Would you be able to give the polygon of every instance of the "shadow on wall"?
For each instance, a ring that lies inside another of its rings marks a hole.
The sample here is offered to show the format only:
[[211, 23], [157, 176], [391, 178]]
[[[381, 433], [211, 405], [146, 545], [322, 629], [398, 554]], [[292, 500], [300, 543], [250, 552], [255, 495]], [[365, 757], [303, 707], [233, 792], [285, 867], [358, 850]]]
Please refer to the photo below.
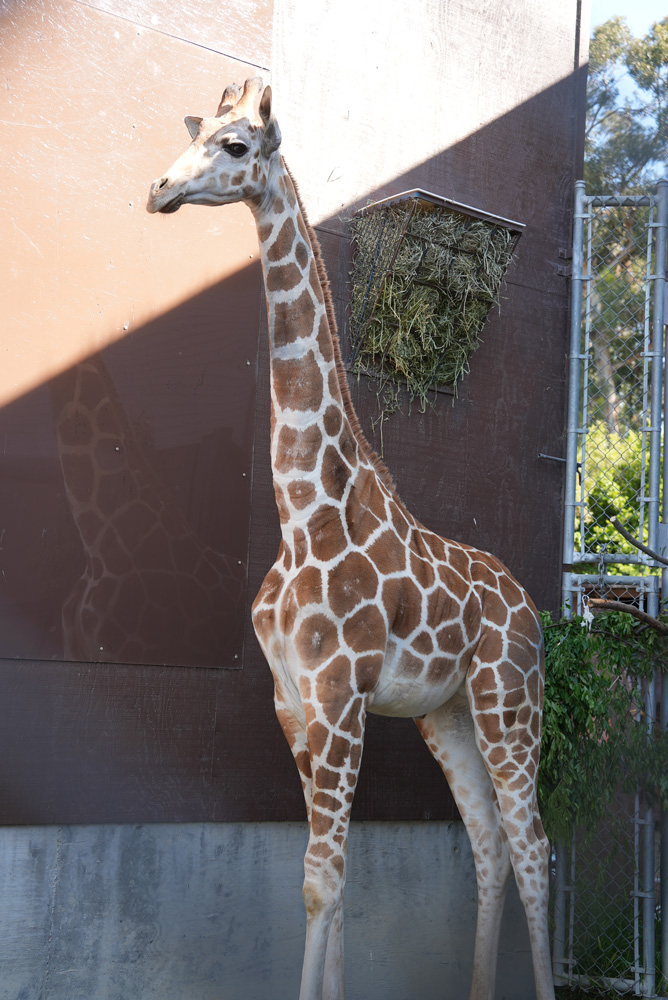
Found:
[[259, 297], [257, 266], [249, 267], [77, 365], [0, 411], [0, 432], [5, 442], [0, 489], [0, 516], [3, 527], [4, 571], [0, 587], [0, 657], [161, 664], [241, 666], [249, 523]]
[[[269, 464], [268, 364], [259, 272], [254, 263], [101, 352], [126, 419], [126, 447], [137, 448], [160, 487], [162, 502], [179, 516], [189, 538], [246, 570], [236, 579], [234, 599], [246, 608], [213, 637], [206, 650], [171, 658], [149, 649], [126, 667], [99, 662], [89, 646], [63, 643], [62, 608], [97, 566], [71, 502], [79, 490], [64, 479], [52, 417], [52, 397], [74, 381], [72, 371], [0, 410], [0, 431], [5, 442], [0, 493], [5, 573], [0, 584], [0, 673], [5, 694], [0, 707], [0, 821], [7, 823], [302, 819], [303, 804], [294, 766], [273, 714], [270, 676], [249, 626], [249, 604], [277, 551], [279, 535]], [[385, 458], [409, 509], [434, 530], [496, 552], [543, 606], [554, 606], [558, 594], [562, 466], [538, 456], [562, 454], [567, 283], [558, 273], [560, 249], [569, 244], [570, 186], [581, 159], [581, 142], [571, 128], [583, 82], [568, 78], [372, 194], [368, 201], [417, 186], [525, 223], [527, 227], [507, 277], [500, 312], [492, 311], [483, 332], [483, 343], [453, 405], [446, 395], [424, 414], [395, 414], [384, 430]], [[409, 720], [371, 720], [354, 814], [369, 819], [451, 818], [455, 813], [441, 774]], [[356, 204], [318, 225], [340, 325], [345, 327], [350, 252], [347, 221]], [[374, 390], [364, 379], [352, 384], [354, 401], [371, 442], [376, 409]], [[104, 517], [142, 492], [126, 465]], [[132, 529], [143, 538], [151, 534], [141, 504]], [[181, 623], [177, 590], [166, 636]], [[187, 670], [150, 664], [174, 659], [191, 664]], [[202, 670], [212, 665], [234, 666], [243, 661], [243, 670]], [[91, 476], [89, 457], [80, 475]]]

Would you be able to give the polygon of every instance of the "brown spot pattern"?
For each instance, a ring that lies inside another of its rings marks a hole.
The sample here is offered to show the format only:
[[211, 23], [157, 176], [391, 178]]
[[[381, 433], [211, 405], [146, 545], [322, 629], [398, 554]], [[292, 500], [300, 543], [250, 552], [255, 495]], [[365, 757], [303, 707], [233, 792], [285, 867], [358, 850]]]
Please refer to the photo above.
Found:
[[301, 242], [298, 242], [295, 251], [295, 256], [298, 264], [302, 271], [305, 269], [309, 259], [309, 253], [305, 244]]
[[506, 625], [508, 618], [508, 610], [506, 605], [497, 593], [493, 592], [485, 593], [483, 608], [485, 619], [495, 625], [502, 627]]
[[308, 289], [305, 289], [294, 302], [276, 303], [274, 310], [274, 343], [277, 348], [300, 339], [308, 337], [312, 334], [315, 315], [315, 307]]
[[311, 542], [311, 550], [315, 558], [325, 561], [330, 561], [342, 552], [348, 545], [342, 526], [338, 509], [332, 506], [322, 505], [310, 518], [307, 526]]
[[[413, 637], [411, 650], [403, 650], [398, 667], [401, 675], [435, 685], [450, 682], [463, 650], [476, 648], [477, 662], [469, 677], [472, 707], [477, 717], [479, 744], [492, 770], [502, 811], [516, 810], [505, 826], [518, 845], [532, 817], [531, 809], [517, 810], [519, 798], [530, 799], [537, 762], [540, 715], [535, 709], [543, 690], [536, 662], [541, 630], [522, 590], [494, 557], [444, 540], [420, 527], [380, 486], [375, 471], [365, 467], [356, 471], [359, 447], [340, 407], [342, 379], [334, 366], [328, 374], [329, 391], [336, 405], [328, 406], [321, 425], [330, 442], [324, 445], [317, 423], [303, 429], [280, 427], [274, 460], [278, 472], [292, 474], [284, 495], [279, 488], [275, 496], [283, 525], [293, 510], [303, 510], [316, 502], [319, 485], [301, 474], [315, 471], [322, 452], [321, 487], [332, 502], [321, 504], [308, 520], [306, 535], [296, 526], [293, 534], [294, 566], [300, 571], [287, 589], [281, 573], [268, 574], [260, 594], [265, 604], [279, 602], [285, 631], [294, 633], [298, 657], [312, 669], [310, 686], [300, 684], [308, 726], [309, 751], [322, 762], [314, 774], [312, 833], [343, 846], [345, 828], [326, 811], [342, 814], [352, 800], [361, 749], [365, 694], [378, 684], [387, 642], [387, 620], [398, 639]], [[269, 226], [260, 239], [275, 239], [268, 252], [267, 292], [296, 288], [310, 260], [309, 285], [294, 301], [274, 304], [274, 343], [280, 347], [313, 335], [316, 310], [313, 296], [324, 303], [323, 289], [302, 218], [295, 217], [301, 238], [292, 219], [285, 220], [278, 235]], [[317, 328], [318, 348], [299, 359], [274, 360], [272, 374], [275, 401], [281, 410], [319, 411], [325, 390], [322, 365], [330, 365], [336, 354], [325, 313]], [[344, 870], [342, 856], [312, 846], [308, 856], [326, 858], [315, 867]], [[340, 625], [319, 610], [300, 622], [301, 608], [324, 600]], [[336, 563], [326, 572], [306, 563], [310, 556], [324, 563]], [[341, 637], [355, 656], [340, 653]], [[284, 188], [287, 201], [295, 199], [290, 184]], [[384, 581], [379, 599], [380, 577], [403, 574]], [[438, 741], [432, 732], [432, 751], [439, 753]], [[308, 775], [311, 761], [299, 767]], [[349, 789], [344, 795], [341, 784], [347, 779]], [[367, 552], [348, 550], [351, 543]], [[525, 868], [525, 878], [536, 870]]]
[[309, 472], [315, 468], [322, 437], [320, 430], [316, 423], [302, 431], [286, 426], [280, 428], [275, 461], [277, 471], [284, 473], [294, 470]]
[[456, 659], [447, 657], [436, 657], [430, 660], [427, 676], [428, 681], [432, 683], [441, 683], [451, 676], [456, 666]]
[[316, 491], [314, 485], [308, 480], [298, 480], [291, 482], [288, 486], [288, 495], [293, 506], [299, 510], [301, 510], [310, 505], [316, 499]]
[[427, 632], [423, 631], [416, 636], [412, 641], [412, 645], [416, 652], [423, 654], [429, 654], [434, 650], [433, 641], [431, 635]]
[[304, 664], [314, 669], [334, 654], [338, 646], [338, 635], [336, 627], [331, 620], [319, 612], [305, 620], [301, 625], [295, 637], [295, 645], [298, 653]]
[[294, 595], [294, 598], [299, 608], [309, 603], [318, 604], [322, 603], [322, 577], [320, 569], [314, 566], [304, 566], [289, 586]]
[[[350, 661], [345, 657], [339, 656], [326, 668], [318, 674], [316, 684], [316, 695], [327, 719], [331, 725], [337, 725], [353, 695], [353, 691], [348, 679], [350, 678]], [[331, 772], [335, 777], [335, 782], [328, 787], [337, 788], [339, 781], [338, 772]]]
[[336, 768], [343, 768], [349, 754], [351, 745], [349, 740], [334, 733], [327, 757], [327, 764]]
[[[362, 720], [361, 716], [363, 705], [362, 698], [356, 698], [353, 702], [345, 717], [339, 722], [339, 728], [343, 731], [348, 732], [353, 740], [358, 740], [362, 733]], [[361, 756], [362, 746], [353, 746], [351, 752], [351, 766], [357, 769]]]
[[344, 462], [336, 448], [331, 445], [327, 445], [323, 456], [322, 479], [323, 486], [328, 496], [335, 500], [341, 500], [350, 474], [349, 466]]
[[321, 404], [323, 389], [323, 380], [313, 352], [309, 351], [304, 358], [283, 360], [275, 358], [273, 366], [273, 385], [278, 405], [283, 409], [287, 408], [299, 411], [317, 410]]
[[309, 749], [312, 756], [320, 756], [323, 752], [329, 736], [329, 729], [317, 720], [310, 723], [307, 730], [307, 737]]
[[343, 629], [344, 639], [350, 648], [357, 652], [362, 652], [373, 649], [384, 650], [386, 641], [386, 628], [384, 619], [379, 609], [374, 604], [363, 607], [344, 622]]
[[359, 657], [355, 663], [355, 673], [357, 688], [361, 693], [366, 693], [372, 690], [376, 685], [381, 672], [384, 658], [384, 653], [377, 653]]
[[342, 413], [339, 407], [334, 405], [330, 405], [325, 412], [323, 420], [324, 428], [327, 435], [334, 438], [339, 433], [342, 423]]
[[287, 291], [297, 286], [302, 280], [302, 273], [296, 264], [292, 262], [284, 265], [275, 265], [268, 270], [266, 278], [266, 286], [268, 291]]
[[324, 363], [328, 364], [334, 359], [334, 351], [332, 338], [326, 314], [323, 313], [320, 319], [317, 339], [320, 352], [323, 359]]
[[405, 570], [406, 561], [406, 550], [404, 545], [391, 530], [385, 530], [370, 547], [368, 551], [369, 556], [376, 565], [380, 572], [384, 574], [389, 574]]
[[501, 632], [495, 629], [486, 629], [483, 634], [477, 648], [477, 655], [481, 661], [492, 663], [500, 660], [503, 654], [503, 638]]
[[383, 586], [383, 603], [387, 612], [392, 631], [398, 638], [405, 639], [420, 625], [422, 610], [422, 596], [413, 581], [407, 578], [386, 580]]
[[370, 600], [375, 596], [378, 584], [378, 578], [373, 566], [365, 556], [357, 552], [353, 552], [348, 555], [329, 572], [328, 579], [328, 600], [333, 613], [338, 617], [342, 618], [350, 612], [363, 600]]
[[294, 224], [292, 219], [288, 217], [282, 226], [275, 240], [267, 252], [267, 259], [272, 262], [276, 262], [281, 260], [287, 256], [291, 252], [296, 234]]
[[293, 536], [294, 544], [294, 553], [295, 567], [298, 568], [302, 566], [308, 554], [308, 544], [304, 533], [301, 528], [295, 528]]

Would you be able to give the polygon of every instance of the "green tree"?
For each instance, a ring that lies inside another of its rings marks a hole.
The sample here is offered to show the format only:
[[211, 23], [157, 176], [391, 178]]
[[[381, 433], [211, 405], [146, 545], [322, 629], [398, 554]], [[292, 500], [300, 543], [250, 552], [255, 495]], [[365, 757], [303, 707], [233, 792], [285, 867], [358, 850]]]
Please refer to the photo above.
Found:
[[[644, 38], [634, 39], [623, 17], [614, 17], [595, 28], [590, 46], [585, 145], [585, 181], [589, 194], [637, 194], [651, 190], [668, 165], [668, 17], [654, 25]], [[589, 417], [592, 422], [603, 422], [611, 436], [640, 428], [642, 415], [644, 328], [647, 305], [645, 297], [647, 208], [600, 209], [591, 223], [592, 269], [596, 279], [590, 287], [590, 349], [593, 363]]]
[[[614, 17], [595, 28], [590, 45], [585, 144], [585, 179], [588, 190], [603, 194], [630, 193], [650, 187], [665, 173], [668, 160], [668, 17], [653, 25], [645, 37], [638, 39], [633, 38], [623, 17]], [[626, 74], [635, 85], [634, 89], [628, 86], [620, 88], [620, 83]]]
[[[599, 552], [604, 544], [610, 552], [636, 554], [637, 550], [618, 533], [609, 521], [614, 517], [618, 518], [634, 536], [647, 543], [647, 524], [639, 524], [639, 498], [643, 493], [642, 470], [643, 441], [641, 432], [632, 428], [625, 429], [623, 433], [610, 431], [603, 420], [590, 426], [587, 438], [585, 459], [588, 468], [594, 472], [588, 494], [584, 519], [576, 525], [575, 548], [579, 551], [582, 543], [585, 552]], [[616, 571], [622, 573], [647, 573], [645, 567], [625, 565], [622, 560]], [[592, 568], [584, 564], [576, 566], [579, 572], [591, 572]]]

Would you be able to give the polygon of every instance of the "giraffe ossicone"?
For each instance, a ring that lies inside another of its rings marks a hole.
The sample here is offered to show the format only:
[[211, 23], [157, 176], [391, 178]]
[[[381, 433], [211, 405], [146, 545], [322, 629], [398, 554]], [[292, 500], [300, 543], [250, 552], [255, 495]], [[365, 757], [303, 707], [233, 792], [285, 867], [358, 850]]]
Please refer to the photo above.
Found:
[[543, 644], [538, 616], [531, 599], [497, 559], [482, 551], [440, 537], [422, 526], [403, 505], [385, 468], [366, 442], [354, 413], [340, 356], [331, 299], [317, 241], [280, 152], [280, 131], [271, 113], [271, 90], [256, 78], [226, 89], [215, 117], [187, 120], [192, 145], [150, 189], [148, 212], [173, 212], [186, 203], [220, 205], [244, 200], [256, 218], [268, 307], [271, 375], [271, 462], [283, 540], [253, 606], [253, 625], [274, 677], [276, 712], [297, 764], [305, 796], [309, 828], [303, 896], [308, 916], [300, 1000], [343, 1000], [343, 894], [350, 813], [360, 765], [367, 712], [413, 719], [447, 778], [471, 840], [478, 883], [478, 915], [470, 1000], [493, 999], [498, 942], [507, 883], [513, 870], [529, 926], [537, 1000], [553, 1000], [547, 920], [548, 890], [548, 845], [538, 814], [536, 795], [543, 685]]

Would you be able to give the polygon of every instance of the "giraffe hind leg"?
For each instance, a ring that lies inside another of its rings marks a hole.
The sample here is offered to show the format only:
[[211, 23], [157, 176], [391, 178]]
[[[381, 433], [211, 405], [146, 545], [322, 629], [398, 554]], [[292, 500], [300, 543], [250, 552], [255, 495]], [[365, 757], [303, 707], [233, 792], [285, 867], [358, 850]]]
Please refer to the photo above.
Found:
[[504, 904], [511, 868], [509, 851], [493, 786], [477, 746], [468, 702], [464, 696], [458, 694], [445, 704], [415, 722], [429, 749], [441, 767], [447, 779], [468, 833], [474, 858], [478, 888], [478, 910], [470, 1000], [493, 1000], [494, 996], [498, 943]]
[[537, 780], [540, 745], [543, 663], [542, 654], [528, 643], [523, 650], [517, 645], [514, 663], [507, 659], [490, 664], [485, 655], [484, 641], [472, 661], [467, 680], [467, 690], [478, 747], [494, 788], [519, 893], [526, 915], [530, 939], [537, 1000], [554, 1000], [548, 929], [549, 864], [549, 845], [540, 820], [537, 803]]

